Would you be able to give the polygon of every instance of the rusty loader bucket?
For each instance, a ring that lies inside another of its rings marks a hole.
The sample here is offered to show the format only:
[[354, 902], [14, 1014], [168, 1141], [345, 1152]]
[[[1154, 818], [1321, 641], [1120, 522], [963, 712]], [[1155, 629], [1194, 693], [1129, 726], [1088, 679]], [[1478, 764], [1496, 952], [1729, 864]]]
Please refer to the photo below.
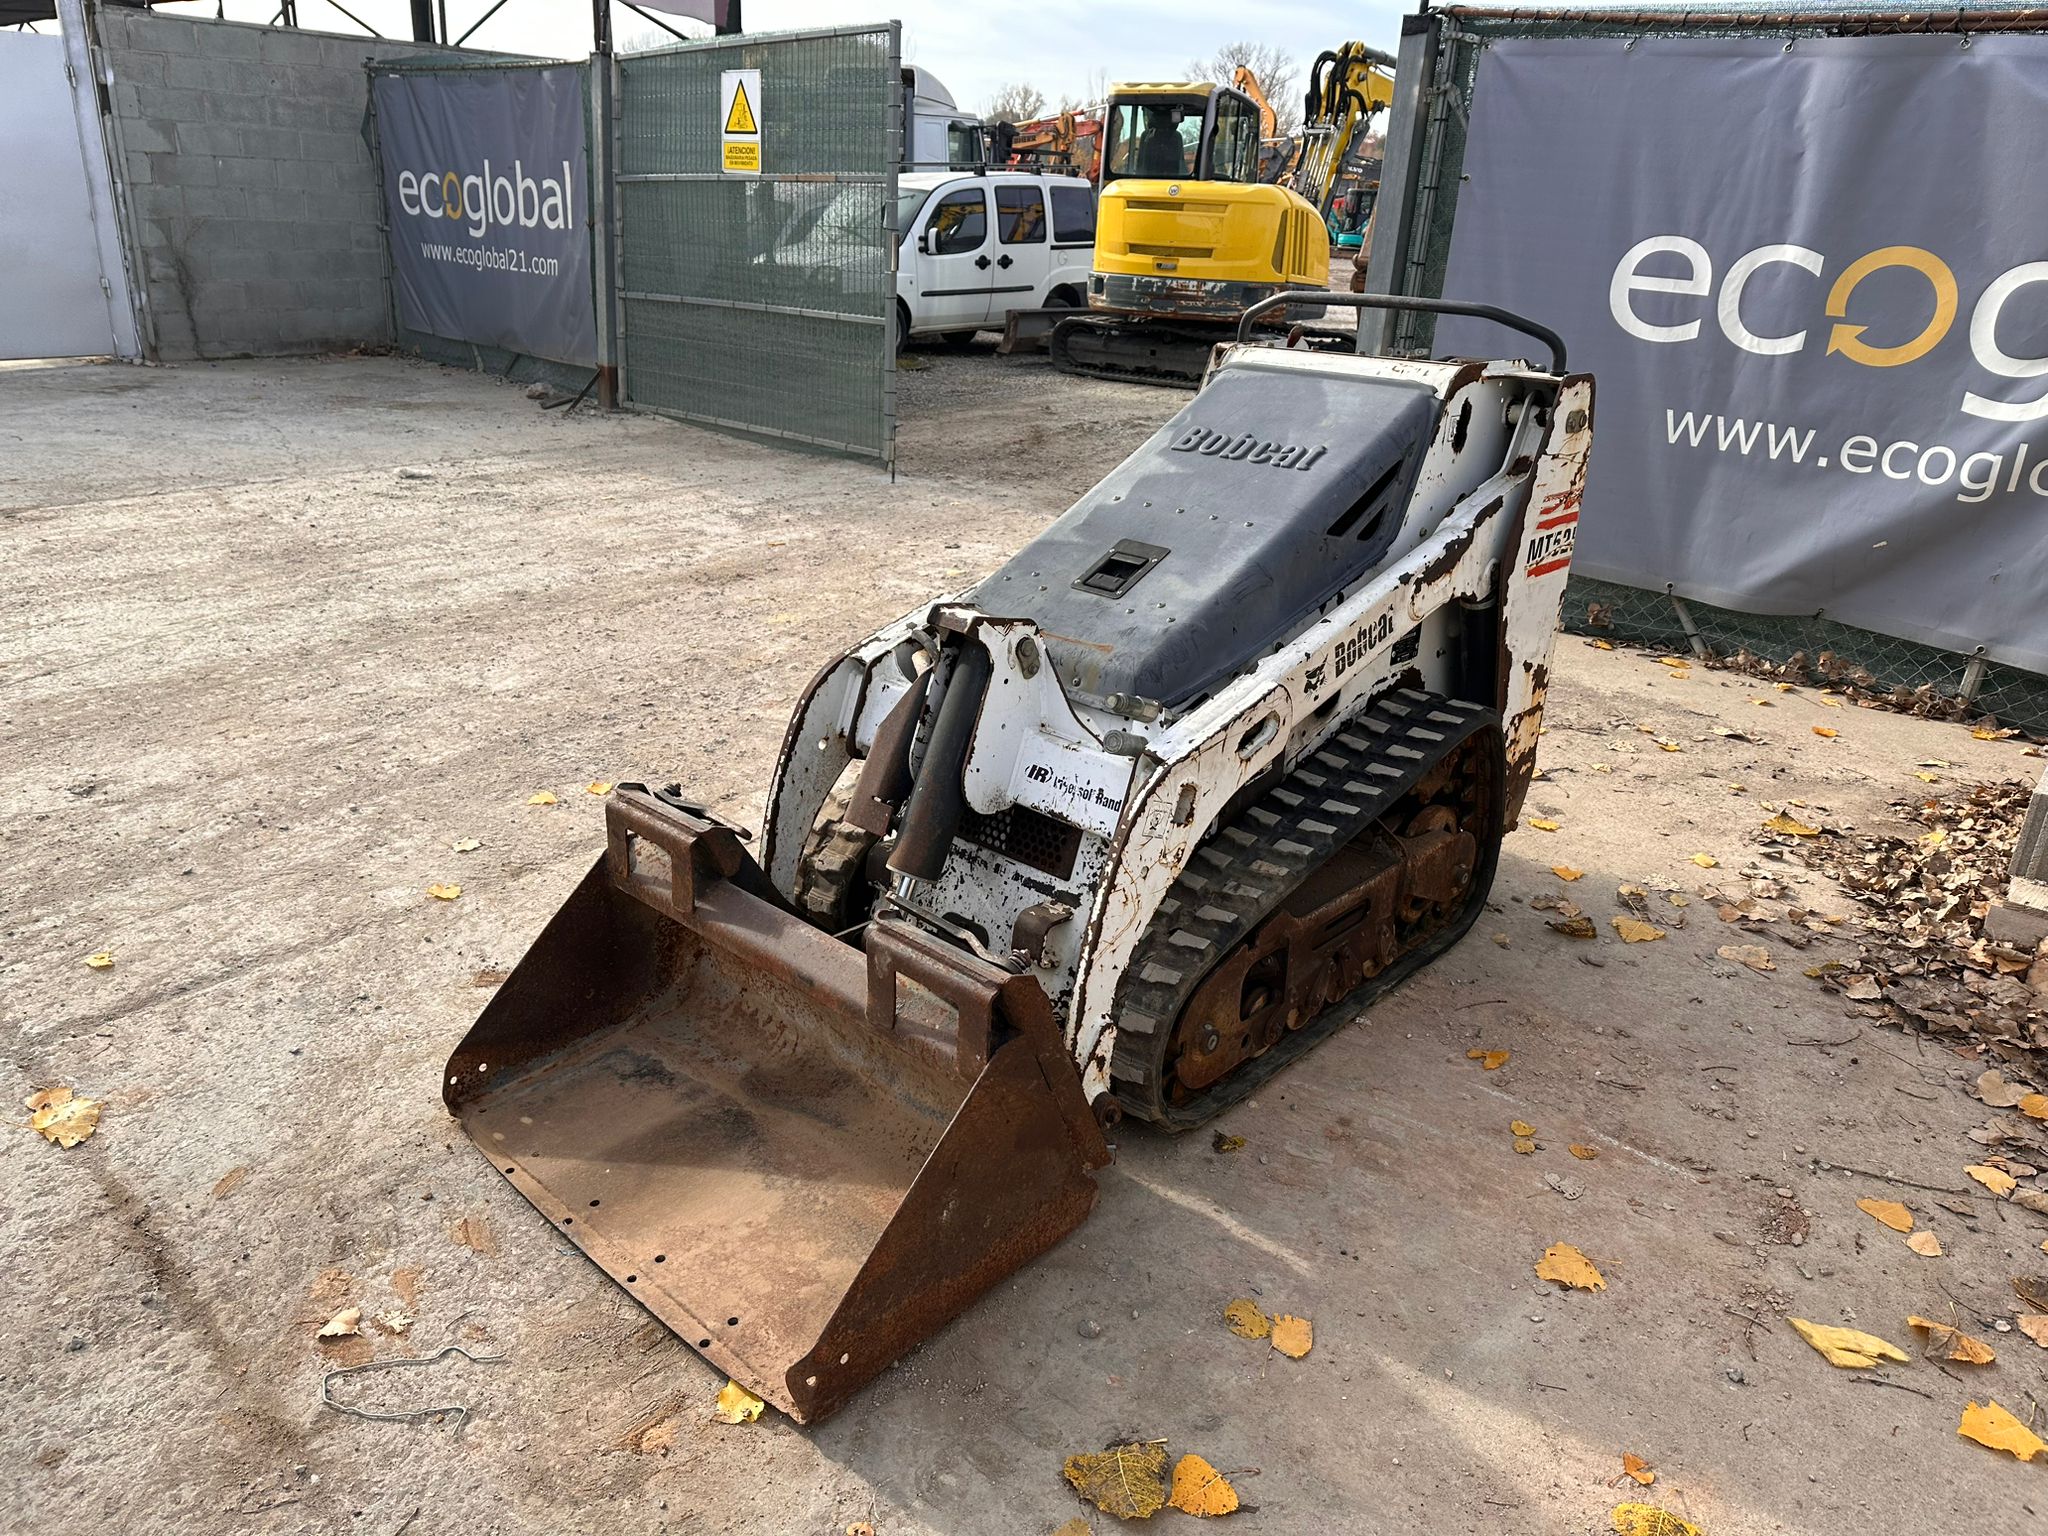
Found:
[[719, 1369], [802, 1423], [825, 1417], [871, 1377], [1086, 1219], [1107, 1154], [1039, 984], [897, 921], [870, 923], [864, 951], [828, 936], [787, 910], [732, 828], [637, 785], [621, 785], [608, 804], [608, 849], [514, 970], [447, 1064], [443, 1097], [483, 1153], [568, 1238]]

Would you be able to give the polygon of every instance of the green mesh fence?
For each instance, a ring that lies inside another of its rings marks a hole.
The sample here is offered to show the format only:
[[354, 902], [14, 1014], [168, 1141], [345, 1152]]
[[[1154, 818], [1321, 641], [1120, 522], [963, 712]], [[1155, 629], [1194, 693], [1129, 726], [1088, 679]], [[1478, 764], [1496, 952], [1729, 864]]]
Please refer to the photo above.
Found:
[[[894, 25], [708, 41], [618, 58], [617, 152], [619, 332], [623, 398], [636, 408], [894, 462], [895, 180], [901, 133], [899, 37]], [[730, 176], [722, 171], [721, 75], [736, 69], [760, 70], [761, 176]]]
[[[1401, 291], [1432, 296], [1442, 292], [1464, 163], [1465, 137], [1481, 55], [1490, 41], [1503, 38], [1695, 36], [1781, 36], [1787, 38], [2042, 29], [2041, 12], [2018, 0], [2000, 0], [1953, 10], [1883, 10], [1858, 0], [1812, 0], [1793, 11], [1759, 5], [1613, 5], [1600, 8], [1454, 6], [1435, 12], [1439, 46], [1432, 89], [1423, 106], [1416, 232], [1405, 258]], [[1803, 657], [1812, 675], [1844, 678], [1871, 692], [1949, 701], [1958, 714], [1989, 715], [2034, 737], [2048, 737], [2048, 677], [1816, 617], [1753, 615], [1575, 575], [1568, 584], [1563, 617], [1566, 630], [1673, 651], [1689, 648], [1688, 618], [1700, 642], [1718, 657], [1752, 656], [1781, 666]], [[1394, 330], [1395, 346], [1413, 355], [1427, 355], [1433, 340], [1433, 319], [1404, 316]]]

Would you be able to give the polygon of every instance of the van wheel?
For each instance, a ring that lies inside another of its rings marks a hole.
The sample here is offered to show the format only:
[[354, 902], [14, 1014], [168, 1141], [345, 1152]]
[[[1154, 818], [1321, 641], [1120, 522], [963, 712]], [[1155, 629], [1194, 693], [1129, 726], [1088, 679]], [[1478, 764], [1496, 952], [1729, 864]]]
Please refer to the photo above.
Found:
[[1078, 290], [1070, 285], [1060, 285], [1046, 295], [1045, 308], [1081, 308], [1081, 296]]
[[895, 350], [900, 354], [907, 349], [910, 339], [910, 313], [906, 304], [899, 300], [896, 307], [895, 324]]

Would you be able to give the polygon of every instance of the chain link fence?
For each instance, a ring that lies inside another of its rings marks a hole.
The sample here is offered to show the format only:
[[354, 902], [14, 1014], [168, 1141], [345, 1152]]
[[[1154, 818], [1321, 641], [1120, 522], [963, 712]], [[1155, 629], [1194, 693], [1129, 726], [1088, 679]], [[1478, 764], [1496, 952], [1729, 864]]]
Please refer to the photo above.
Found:
[[[707, 424], [893, 461], [896, 179], [901, 132], [900, 31], [889, 25], [713, 40], [617, 58], [618, 325], [623, 399], [629, 405]], [[733, 175], [722, 169], [722, 75], [740, 69], [760, 71], [759, 175]]]
[[[1464, 163], [1466, 137], [1480, 57], [1490, 41], [1503, 38], [1702, 36], [1803, 38], [1910, 32], [1950, 33], [2042, 27], [2040, 13], [2017, 0], [1997, 0], [1952, 11], [1881, 11], [1859, 0], [1812, 0], [1793, 11], [1745, 5], [1691, 6], [1649, 4], [1595, 9], [1452, 6], [1433, 13], [1437, 38], [1420, 107], [1413, 230], [1394, 280], [1398, 292], [1433, 295], [1442, 292]], [[1777, 667], [1801, 667], [1816, 680], [1832, 679], [1926, 712], [1988, 717], [2037, 738], [2048, 738], [2048, 677], [1814, 617], [1754, 615], [1574, 575], [1566, 591], [1564, 622], [1567, 631], [1670, 651], [1699, 651], [1730, 660], [1746, 656]], [[1434, 340], [1434, 317], [1401, 316], [1391, 331], [1395, 350], [1426, 356]]]

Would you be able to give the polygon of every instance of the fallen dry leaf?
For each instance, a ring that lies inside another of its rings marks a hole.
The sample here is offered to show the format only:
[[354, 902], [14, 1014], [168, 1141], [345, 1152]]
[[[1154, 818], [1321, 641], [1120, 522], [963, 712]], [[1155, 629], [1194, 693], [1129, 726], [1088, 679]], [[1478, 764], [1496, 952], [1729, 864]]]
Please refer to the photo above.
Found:
[[473, 838], [464, 838], [454, 841], [451, 845], [452, 851], [463, 853], [477, 850], [482, 846], [480, 840]]
[[2048, 1314], [2021, 1312], [2014, 1318], [2015, 1326], [2028, 1338], [2044, 1349], [2048, 1349]]
[[1937, 1235], [1930, 1231], [1921, 1231], [1913, 1234], [1906, 1239], [1907, 1246], [1916, 1253], [1926, 1257], [1943, 1257], [1943, 1250]]
[[762, 1400], [730, 1378], [717, 1394], [713, 1414], [715, 1420], [729, 1424], [737, 1424], [756, 1421], [760, 1418], [764, 1405]]
[[1760, 945], [1722, 945], [1717, 950], [1717, 955], [1722, 959], [1740, 964], [1758, 972], [1771, 972], [1777, 969], [1770, 957], [1768, 950]]
[[1610, 1519], [1617, 1536], [1704, 1536], [1699, 1527], [1675, 1515], [1651, 1505], [1636, 1503], [1625, 1503], [1614, 1507]]
[[1702, 852], [1690, 856], [1690, 862], [1703, 869], [1711, 869], [1719, 866], [1719, 860], [1712, 855]]
[[494, 1256], [498, 1250], [493, 1233], [486, 1218], [480, 1215], [467, 1215], [457, 1220], [450, 1229], [450, 1237], [458, 1245], [469, 1249], [482, 1256]]
[[1116, 1444], [1102, 1452], [1078, 1454], [1067, 1458], [1062, 1466], [1065, 1477], [1076, 1490], [1105, 1513], [1124, 1519], [1145, 1519], [1156, 1513], [1166, 1502], [1166, 1452], [1161, 1444]]
[[319, 1329], [317, 1337], [321, 1339], [336, 1339], [356, 1335], [360, 1332], [361, 1312], [360, 1307], [348, 1307], [338, 1312]]
[[2048, 1096], [2040, 1093], [2028, 1093], [2019, 1100], [2014, 1107], [2027, 1117], [2039, 1120], [2048, 1120]]
[[1181, 1457], [1173, 1469], [1170, 1492], [1167, 1503], [1172, 1507], [1199, 1518], [1227, 1515], [1239, 1509], [1239, 1501], [1234, 1489], [1218, 1470], [1199, 1455], [1189, 1454]]
[[1872, 1367], [1881, 1359], [1889, 1359], [1904, 1363], [1909, 1361], [1910, 1356], [1882, 1339], [1859, 1330], [1827, 1325], [1819, 1325], [1794, 1317], [1787, 1320], [1797, 1333], [1834, 1366], [1851, 1369]]
[[1815, 726], [1811, 728], [1815, 735], [1825, 738], [1831, 739], [1839, 737], [1839, 731], [1832, 728], [1821, 726]]
[[1516, 1154], [1531, 1155], [1537, 1150], [1537, 1144], [1532, 1138], [1525, 1136], [1518, 1136], [1513, 1139], [1512, 1149]]
[[1979, 1075], [1971, 1089], [1972, 1095], [1987, 1105], [1997, 1108], [2011, 1108], [2016, 1106], [2031, 1093], [2025, 1086], [2006, 1081], [1998, 1070], [1990, 1069]]
[[1271, 1339], [1272, 1347], [1292, 1359], [1301, 1359], [1309, 1353], [1313, 1345], [1312, 1323], [1309, 1319], [1282, 1314], [1273, 1317]]
[[1950, 1361], [1974, 1365], [1990, 1364], [1995, 1360], [1995, 1353], [1989, 1346], [1951, 1326], [1918, 1316], [1910, 1316], [1907, 1321], [1910, 1327], [1927, 1335], [1930, 1346], [1939, 1351]]
[[527, 804], [537, 806], [553, 805], [557, 803], [557, 798], [551, 791], [542, 790], [529, 797]]
[[586, 792], [594, 796], [603, 796], [609, 794], [613, 787], [611, 783], [606, 781], [592, 781], [584, 786]]
[[1223, 1314], [1227, 1327], [1238, 1336], [1251, 1339], [1264, 1339], [1270, 1335], [1272, 1326], [1271, 1320], [1256, 1303], [1248, 1298], [1237, 1298], [1227, 1304]]
[[1982, 726], [1974, 727], [1971, 733], [1974, 739], [1986, 741], [2006, 739], [2015, 733], [2010, 730], [2003, 730]]
[[1590, 642], [1592, 647], [1612, 652], [1615, 648], [1613, 642], [1602, 639], [1595, 639]]
[[30, 1126], [48, 1141], [64, 1148], [75, 1147], [94, 1134], [101, 1115], [101, 1101], [78, 1095], [68, 1086], [54, 1086], [31, 1095], [23, 1102], [31, 1112]]
[[1928, 783], [1935, 783], [1940, 782], [1938, 775], [1923, 771], [1916, 771], [1912, 776], [1919, 780]]
[[435, 883], [426, 887], [426, 893], [437, 900], [452, 901], [462, 896], [462, 888], [459, 884], [445, 883]]
[[1589, 1259], [1573, 1245], [1560, 1242], [1551, 1245], [1533, 1267], [1538, 1279], [1551, 1281], [1572, 1289], [1605, 1290], [1605, 1279]]
[[1988, 1448], [2006, 1452], [2028, 1463], [2048, 1449], [2048, 1445], [2009, 1412], [1988, 1399], [1982, 1407], [1972, 1400], [1962, 1414], [1958, 1434]]
[[373, 1324], [381, 1331], [389, 1335], [398, 1336], [405, 1334], [413, 1326], [415, 1319], [402, 1309], [394, 1309], [372, 1317]]
[[[2048, 1312], [2048, 1278], [2037, 1276], [2017, 1276], [2012, 1278], [2011, 1283], [2016, 1295], [2034, 1311]], [[2044, 1243], [2044, 1249], [2048, 1249], [2048, 1243]]]
[[[875, 1529], [872, 1523], [867, 1521], [857, 1521], [848, 1524], [845, 1529], [845, 1536], [875, 1536]], [[1085, 1521], [1082, 1526], [1085, 1532]]]
[[244, 1165], [229, 1169], [214, 1185], [211, 1190], [211, 1198], [222, 1198], [238, 1186], [246, 1176], [249, 1170]]
[[110, 968], [116, 963], [112, 951], [101, 951], [88, 956], [84, 962], [89, 968], [98, 969], [105, 969]]
[[1212, 1151], [1221, 1154], [1233, 1153], [1242, 1150], [1246, 1143], [1244, 1136], [1231, 1135], [1219, 1130], [1212, 1134]]
[[1676, 753], [1683, 750], [1681, 744], [1671, 738], [1655, 738], [1655, 744], [1664, 752]]
[[1524, 1121], [1517, 1119], [1511, 1121], [1509, 1128], [1513, 1136], [1520, 1137], [1531, 1137], [1536, 1134], [1535, 1127]]
[[1986, 1165], [1969, 1165], [1963, 1170], [1967, 1175], [2001, 1198], [2010, 1195], [2017, 1186], [2017, 1179], [2000, 1169]]
[[1782, 811], [1775, 814], [1763, 824], [1763, 830], [1803, 837], [1819, 836], [1819, 829], [1803, 824]]
[[1610, 920], [1611, 925], [1626, 943], [1635, 943], [1656, 941], [1666, 937], [1666, 931], [1639, 919], [1615, 915]]
[[1595, 1160], [1599, 1155], [1599, 1149], [1593, 1146], [1584, 1144], [1569, 1144], [1568, 1150], [1573, 1157], [1582, 1160]]
[[1077, 1516], [1055, 1530], [1051, 1536], [1095, 1536], [1086, 1518]]
[[1560, 865], [1551, 867], [1551, 872], [1559, 879], [1566, 882], [1573, 882], [1582, 878], [1584, 872], [1569, 866]]
[[1489, 1071], [1497, 1070], [1511, 1060], [1511, 1052], [1507, 1050], [1488, 1050], [1473, 1047], [1466, 1053], [1467, 1059], [1480, 1061], [1483, 1069]]
[[1661, 657], [1656, 659], [1659, 665], [1676, 669], [1685, 669], [1690, 667], [1691, 663], [1690, 658], [1678, 657]]
[[1856, 1202], [1857, 1207], [1884, 1225], [1898, 1232], [1907, 1233], [1914, 1229], [1915, 1219], [1910, 1211], [1899, 1202], [1860, 1197]]
[[1655, 1469], [1642, 1458], [1632, 1453], [1624, 1451], [1622, 1457], [1623, 1473], [1645, 1487], [1653, 1485], [1656, 1477]]
[[1545, 922], [1548, 928], [1566, 937], [1582, 940], [1597, 939], [1597, 929], [1590, 918], [1575, 912], [1570, 916]]
[[1536, 830], [1547, 832], [1555, 832], [1560, 830], [1561, 823], [1553, 819], [1539, 817], [1530, 819], [1526, 824]]

